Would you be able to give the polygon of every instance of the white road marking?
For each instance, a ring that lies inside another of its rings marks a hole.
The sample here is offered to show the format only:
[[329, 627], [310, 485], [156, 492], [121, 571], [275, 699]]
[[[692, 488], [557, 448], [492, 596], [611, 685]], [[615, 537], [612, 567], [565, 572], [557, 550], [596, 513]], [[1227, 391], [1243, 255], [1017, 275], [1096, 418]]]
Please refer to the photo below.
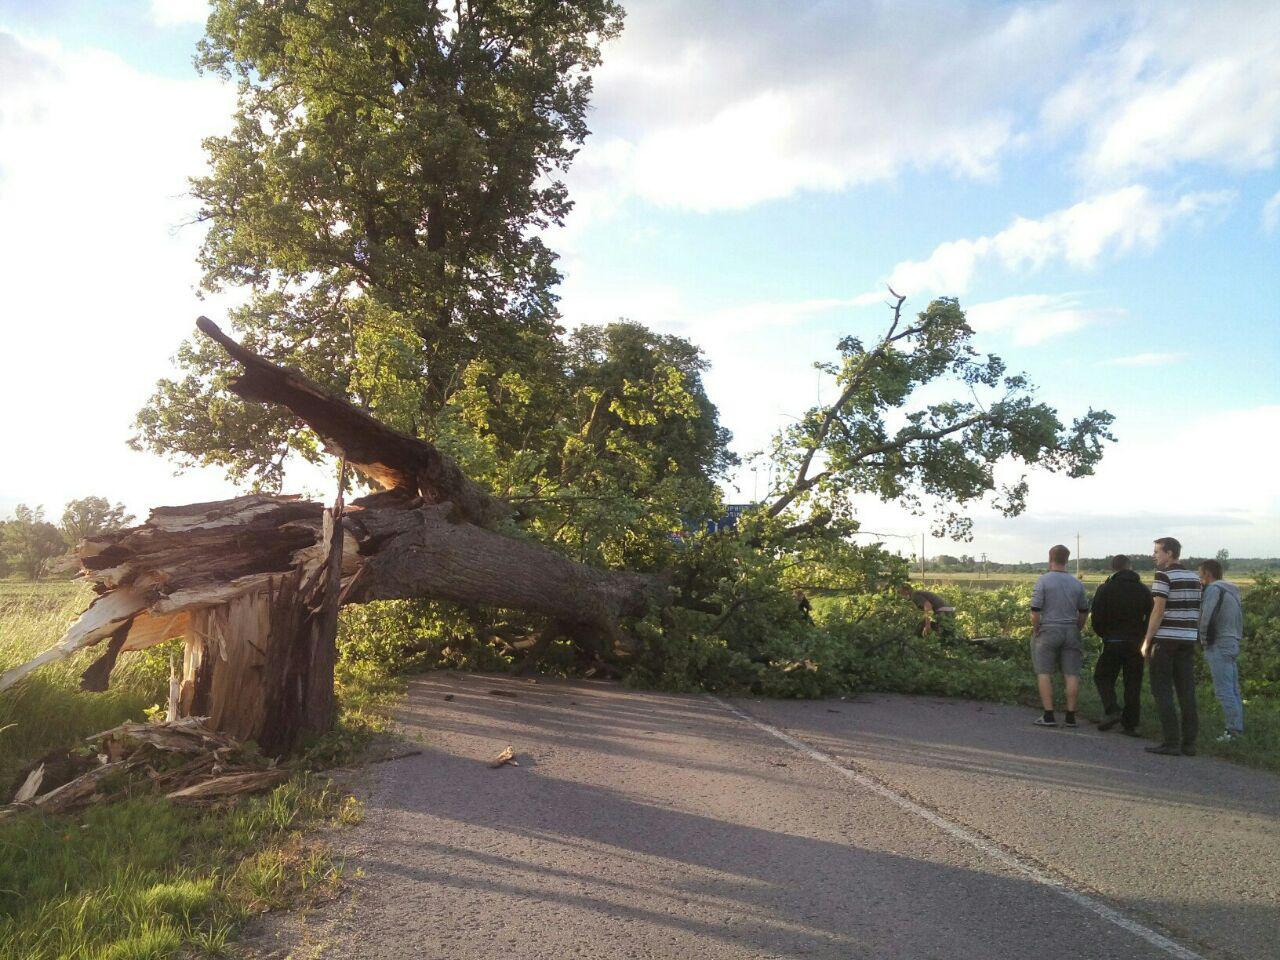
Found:
[[1181, 960], [1206, 960], [1206, 958], [1090, 896], [1073, 888], [1062, 880], [1046, 872], [1033, 863], [1007, 851], [979, 834], [942, 816], [880, 782], [839, 762], [835, 758], [816, 749], [782, 730], [761, 721], [714, 695], [705, 694], [709, 700], [813, 760], [834, 770], [839, 774], [926, 821], [956, 839], [974, 848], [1033, 881], [1045, 886], [1110, 923], [1137, 936], [1166, 953]]

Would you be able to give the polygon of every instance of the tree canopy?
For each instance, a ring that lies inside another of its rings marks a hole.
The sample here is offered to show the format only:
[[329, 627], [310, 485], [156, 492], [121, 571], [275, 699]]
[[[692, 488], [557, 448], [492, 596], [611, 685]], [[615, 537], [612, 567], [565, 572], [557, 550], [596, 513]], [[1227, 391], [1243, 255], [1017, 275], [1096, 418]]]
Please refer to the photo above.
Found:
[[108, 531], [120, 529], [129, 525], [134, 519], [132, 514], [127, 513], [123, 504], [112, 505], [105, 497], [89, 496], [70, 501], [65, 505], [60, 524], [60, 531], [67, 546], [72, 549], [79, 541]]
[[66, 546], [58, 528], [45, 520], [43, 507], [32, 507], [20, 503], [15, 509], [13, 518], [4, 522], [0, 529], [0, 547], [7, 561], [8, 566], [30, 579], [38, 579], [46, 572], [49, 562], [65, 552]]
[[966, 508], [985, 498], [1007, 516], [1025, 510], [1028, 487], [1025, 471], [1017, 481], [998, 487], [995, 470], [1001, 464], [1032, 466], [1077, 477], [1089, 475], [1102, 457], [1113, 415], [1092, 409], [1065, 428], [1052, 407], [1035, 399], [1034, 388], [1023, 374], [1009, 374], [1004, 360], [993, 354], [980, 355], [972, 346], [973, 332], [957, 299], [936, 298], [912, 320], [903, 316], [904, 297], [893, 294], [892, 317], [885, 332], [870, 344], [853, 335], [839, 342], [840, 362], [818, 366], [835, 377], [841, 392], [831, 406], [811, 408], [799, 422], [778, 434], [771, 450], [780, 480], [767, 513], [773, 517], [803, 509], [846, 519], [859, 498], [873, 497], [931, 514], [938, 534], [967, 538], [973, 524]]
[[[545, 237], [571, 210], [563, 176], [588, 134], [587, 108], [601, 44], [619, 31], [623, 12], [613, 0], [423, 3], [416, 0], [332, 0], [322, 3], [215, 0], [197, 64], [237, 82], [240, 97], [230, 133], [205, 141], [211, 172], [192, 183], [207, 233], [201, 252], [204, 290], [238, 289], [244, 300], [229, 316], [245, 349], [294, 368], [395, 429], [430, 442], [479, 485], [513, 507], [503, 535], [538, 540], [581, 564], [658, 573], [680, 602], [630, 626], [651, 641], [647, 676], [671, 677], [671, 663], [714, 663], [728, 647], [739, 665], [782, 662], [788, 644], [807, 630], [790, 589], [868, 590], [904, 576], [904, 565], [877, 545], [853, 546], [858, 504], [873, 497], [931, 515], [940, 534], [968, 536], [971, 507], [982, 500], [1011, 515], [1026, 508], [1026, 475], [1002, 482], [1003, 470], [1035, 466], [1082, 477], [1093, 470], [1110, 438], [1111, 414], [1091, 409], [1067, 425], [997, 356], [979, 353], [959, 302], [941, 297], [909, 318], [895, 293], [886, 330], [871, 340], [851, 334], [838, 343], [838, 361], [819, 365], [839, 382], [840, 396], [778, 433], [768, 452], [777, 479], [767, 504], [745, 516], [736, 531], [680, 536], [722, 515], [719, 483], [736, 460], [702, 380], [706, 362], [694, 343], [626, 321], [562, 330], [554, 289], [560, 277]], [[275, 488], [288, 456], [321, 457], [317, 436], [279, 407], [250, 402], [232, 388], [236, 367], [212, 340], [192, 339], [179, 348], [179, 377], [163, 380], [137, 422], [135, 443], [190, 463], [222, 465], [234, 480]], [[390, 615], [400, 635], [428, 636], [457, 663], [459, 635], [546, 644], [572, 631], [561, 623], [436, 602]]]
[[[201, 251], [205, 290], [246, 287], [248, 301], [231, 315], [247, 346], [354, 397], [386, 423], [409, 432], [424, 432], [462, 384], [467, 367], [477, 360], [528, 378], [550, 361], [558, 328], [553, 287], [560, 277], [540, 231], [561, 223], [571, 206], [561, 178], [587, 134], [586, 111], [600, 44], [621, 29], [621, 9], [611, 0], [508, 0], [438, 4], [409, 0], [317, 3], [220, 0], [214, 4], [198, 57], [199, 68], [237, 80], [240, 98], [230, 134], [205, 140], [212, 171], [192, 183], [208, 232]], [[223, 354], [206, 342], [188, 341], [178, 350], [182, 379], [162, 381], [151, 403], [139, 414], [136, 443], [196, 463], [223, 465], [236, 478], [275, 484], [289, 452], [316, 459], [315, 440], [278, 413], [238, 402], [223, 390], [230, 371]]]

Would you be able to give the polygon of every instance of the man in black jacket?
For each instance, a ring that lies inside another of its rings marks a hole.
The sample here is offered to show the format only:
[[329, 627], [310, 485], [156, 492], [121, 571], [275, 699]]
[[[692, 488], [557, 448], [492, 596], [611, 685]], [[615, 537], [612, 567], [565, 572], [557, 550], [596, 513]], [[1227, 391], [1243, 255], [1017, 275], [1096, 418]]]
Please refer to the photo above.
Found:
[[[1091, 605], [1092, 628], [1103, 639], [1103, 651], [1096, 665], [1094, 679], [1106, 714], [1098, 728], [1105, 731], [1122, 722], [1125, 734], [1137, 736], [1144, 665], [1141, 649], [1153, 603], [1151, 592], [1130, 567], [1129, 557], [1117, 554], [1111, 561], [1112, 576], [1097, 589]], [[1117, 707], [1115, 683], [1123, 671], [1124, 696], [1123, 709]]]

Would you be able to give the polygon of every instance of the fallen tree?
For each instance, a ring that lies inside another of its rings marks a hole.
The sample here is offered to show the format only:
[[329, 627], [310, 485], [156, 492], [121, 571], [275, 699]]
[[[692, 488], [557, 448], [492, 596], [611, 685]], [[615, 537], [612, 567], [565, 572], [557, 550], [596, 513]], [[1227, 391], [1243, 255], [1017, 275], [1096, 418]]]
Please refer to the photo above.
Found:
[[[181, 635], [186, 639], [179, 714], [210, 717], [211, 727], [280, 754], [332, 725], [337, 610], [342, 604], [420, 597], [469, 611], [499, 609], [517, 614], [501, 630], [487, 625], [483, 634], [533, 664], [562, 637], [590, 664], [617, 674], [608, 657], [632, 646], [622, 624], [660, 610], [636, 631], [650, 641], [631, 666], [653, 682], [687, 685], [709, 664], [784, 665], [809, 659], [794, 638], [804, 633], [786, 577], [831, 563], [861, 564], [847, 537], [858, 529], [852, 506], [858, 496], [899, 502], [922, 513], [922, 495], [953, 506], [938, 522], [945, 533], [967, 534], [972, 503], [984, 500], [1010, 516], [1025, 508], [1027, 480], [999, 486], [996, 466], [1021, 463], [1077, 476], [1088, 475], [1101, 457], [1112, 416], [1093, 410], [1064, 427], [1051, 407], [1035, 401], [1026, 377], [1008, 374], [998, 356], [976, 354], [964, 314], [955, 300], [939, 299], [904, 326], [901, 297], [895, 297], [889, 331], [869, 348], [852, 336], [841, 341], [842, 365], [831, 369], [842, 391], [830, 407], [816, 408], [776, 438], [772, 459], [779, 468], [772, 504], [747, 513], [737, 531], [694, 538], [653, 575], [575, 562], [550, 545], [564, 526], [522, 529], [516, 509], [478, 483], [433, 443], [391, 428], [297, 372], [272, 363], [201, 318], [197, 326], [243, 370], [225, 386], [242, 400], [285, 411], [291, 431], [306, 427], [378, 492], [329, 508], [293, 497], [258, 494], [218, 502], [156, 509], [143, 525], [90, 537], [79, 546], [80, 563], [99, 596], [54, 648], [0, 677], [0, 691], [43, 664], [107, 640], [106, 652], [83, 676], [86, 688], [104, 689], [117, 655]], [[953, 379], [970, 397], [907, 407], [915, 389]], [[620, 416], [604, 452], [635, 447]], [[619, 542], [644, 522], [636, 511], [618, 515]], [[595, 413], [570, 449], [591, 444]], [[670, 526], [649, 527], [652, 540], [670, 541]], [[676, 675], [668, 675], [665, 650], [675, 650]], [[608, 406], [627, 412], [625, 388]], [[874, 549], [867, 561], [879, 570], [882, 559]]]
[[52, 649], [0, 676], [1, 691], [40, 666], [107, 640], [107, 650], [84, 675], [84, 686], [103, 690], [117, 656], [182, 635], [185, 651], [179, 710], [181, 716], [207, 716], [212, 729], [258, 743], [265, 752], [279, 754], [332, 726], [337, 607], [345, 603], [416, 597], [516, 610], [548, 618], [554, 631], [601, 650], [627, 645], [620, 621], [668, 601], [665, 585], [652, 576], [587, 567], [520, 535], [507, 521], [513, 511], [467, 477], [457, 464], [429, 442], [399, 433], [299, 374], [269, 362], [236, 342], [204, 317], [198, 327], [243, 365], [245, 371], [229, 388], [244, 399], [281, 405], [379, 491], [332, 509], [293, 496], [255, 494], [224, 501], [154, 509], [145, 524], [88, 538], [76, 548], [83, 570], [99, 596]]

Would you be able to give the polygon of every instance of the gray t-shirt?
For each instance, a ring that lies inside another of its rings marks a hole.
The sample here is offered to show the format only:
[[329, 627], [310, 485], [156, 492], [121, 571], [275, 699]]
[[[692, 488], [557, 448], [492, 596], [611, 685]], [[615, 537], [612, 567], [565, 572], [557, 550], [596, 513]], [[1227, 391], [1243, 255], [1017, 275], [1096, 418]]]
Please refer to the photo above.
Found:
[[1049, 571], [1039, 577], [1034, 586], [1031, 607], [1032, 611], [1039, 612], [1042, 624], [1077, 624], [1080, 613], [1088, 611], [1088, 600], [1083, 583], [1065, 571]]

